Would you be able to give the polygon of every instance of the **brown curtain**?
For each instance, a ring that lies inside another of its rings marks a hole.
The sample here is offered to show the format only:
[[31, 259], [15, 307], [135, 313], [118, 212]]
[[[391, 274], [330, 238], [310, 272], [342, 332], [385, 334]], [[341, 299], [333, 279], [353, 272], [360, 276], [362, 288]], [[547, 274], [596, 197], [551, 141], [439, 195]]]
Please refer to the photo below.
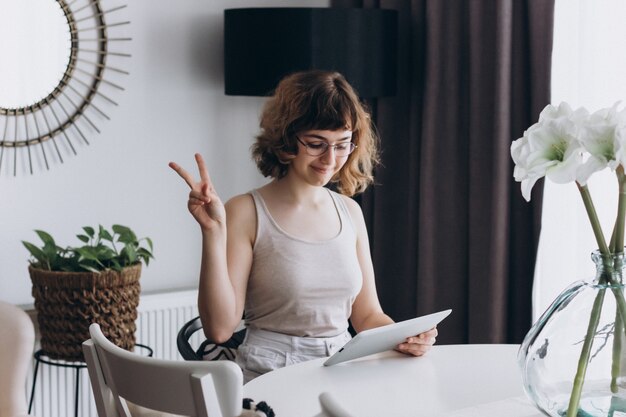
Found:
[[542, 184], [536, 185], [531, 203], [526, 203], [512, 177], [513, 167], [509, 151], [511, 141], [522, 136], [524, 130], [537, 120], [539, 112], [549, 102], [554, 0], [412, 0], [360, 2], [338, 0], [333, 2], [333, 7], [379, 7], [399, 10], [399, 49], [398, 91], [395, 97], [381, 98], [370, 104], [382, 139], [383, 165], [376, 172], [377, 185], [360, 197], [368, 225], [380, 299], [386, 312], [398, 320], [451, 307], [454, 313], [440, 325], [439, 343], [519, 343], [531, 326], [531, 292], [540, 224]]

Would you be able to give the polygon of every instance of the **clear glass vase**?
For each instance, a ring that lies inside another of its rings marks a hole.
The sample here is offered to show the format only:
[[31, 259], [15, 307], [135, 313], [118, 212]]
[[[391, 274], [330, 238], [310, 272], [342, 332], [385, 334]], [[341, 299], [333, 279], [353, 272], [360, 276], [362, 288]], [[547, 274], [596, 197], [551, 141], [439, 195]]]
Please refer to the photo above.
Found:
[[592, 282], [582, 281], [576, 282], [563, 291], [534, 325], [524, 339], [518, 354], [518, 360], [526, 393], [541, 411], [552, 417], [613, 417], [626, 416], [626, 341], [622, 316], [626, 319], [626, 304], [624, 300], [624, 254], [603, 256], [597, 251], [591, 255], [598, 271]]

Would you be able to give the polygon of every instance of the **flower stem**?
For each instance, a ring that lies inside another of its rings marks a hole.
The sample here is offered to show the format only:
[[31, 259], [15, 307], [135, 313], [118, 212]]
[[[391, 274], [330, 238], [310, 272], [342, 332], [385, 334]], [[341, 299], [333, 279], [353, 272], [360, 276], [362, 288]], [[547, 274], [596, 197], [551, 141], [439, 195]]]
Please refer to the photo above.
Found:
[[[611, 381], [610, 388], [612, 393], [617, 393], [618, 391], [617, 379], [619, 376], [621, 365], [622, 332], [623, 328], [622, 313], [618, 307], [616, 310], [614, 326], [613, 339], [612, 361], [611, 374]], [[619, 295], [616, 294], [616, 299], [619, 299]]]
[[622, 288], [613, 288], [612, 291], [615, 297], [617, 306], [616, 311], [616, 316], [613, 336], [614, 338], [612, 360], [612, 367], [611, 390], [614, 394], [618, 392], [617, 381], [621, 368], [622, 332], [626, 331], [626, 327], [624, 326], [626, 315], [626, 302]]
[[613, 229], [610, 242], [609, 244], [609, 248], [611, 252], [611, 253], [615, 253], [617, 245], [616, 244], [616, 239], [617, 231], [616, 233], [617, 227], [617, 219], [616, 217], [616, 222]]
[[[619, 375], [621, 366], [622, 331], [626, 329], [623, 322], [626, 318], [626, 303], [622, 290], [613, 288], [613, 291], [617, 305], [615, 323], [614, 323], [611, 380], [611, 392], [618, 393], [617, 379]], [[624, 168], [620, 165], [616, 170], [616, 174], [618, 182], [619, 191], [617, 216], [611, 240], [610, 249], [613, 253], [623, 252], [624, 244], [625, 215], [626, 211], [626, 176], [624, 172]]]
[[[600, 318], [605, 292], [605, 288], [601, 288], [595, 298], [590, 317], [588, 326], [580, 356], [569, 402], [566, 417], [576, 417], [578, 413], [582, 390], [585, 378], [587, 367], [589, 361], [591, 349]], [[607, 272], [612, 271], [613, 266], [609, 259], [610, 251], [608, 247], [589, 191], [587, 185], [581, 185], [577, 182], [578, 187], [596, 239], [600, 251], [603, 256], [603, 261]]]
[[[604, 255], [608, 255], [610, 252], [605, 240], [597, 214], [590, 194], [587, 185], [580, 185], [578, 182], [576, 183], [581, 194], [582, 199], [592, 227], [600, 252]], [[623, 234], [622, 237], [623, 240]]]
[[598, 325], [605, 293], [605, 288], [601, 288], [595, 298], [591, 313], [587, 331], [578, 364], [577, 370], [567, 411], [566, 417], [577, 417], [582, 389], [590, 356], [591, 348]]
[[617, 303], [617, 309], [621, 315], [622, 323], [626, 322], [625, 321], [626, 315], [626, 303], [622, 289], [618, 288], [613, 288], [612, 290], [616, 299]]
[[622, 166], [620, 165], [616, 170], [619, 187], [618, 207], [615, 226], [614, 229], [614, 244], [612, 249], [614, 253], [622, 252], [624, 247], [625, 218], [626, 216], [626, 175]]

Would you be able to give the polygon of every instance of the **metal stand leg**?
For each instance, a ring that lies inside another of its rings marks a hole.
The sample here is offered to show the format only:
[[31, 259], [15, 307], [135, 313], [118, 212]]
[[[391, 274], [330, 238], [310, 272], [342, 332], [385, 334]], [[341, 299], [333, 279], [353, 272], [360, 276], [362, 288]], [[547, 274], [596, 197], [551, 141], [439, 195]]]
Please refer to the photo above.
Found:
[[[77, 361], [73, 362], [48, 358], [41, 349], [34, 353], [35, 365], [29, 403], [28, 412], [30, 414], [33, 407], [35, 390], [38, 374], [39, 367], [41, 363], [55, 367], [66, 368], [71, 368], [75, 370], [74, 409], [74, 417], [79, 417], [79, 401], [80, 379], [80, 371], [87, 367], [86, 363]], [[135, 346], [145, 349], [146, 353], [145, 356], [153, 356], [153, 350], [148, 346], [136, 343]]]
[[34, 393], [37, 379], [39, 364], [39, 360], [35, 360], [35, 367], [34, 371], [33, 380], [30, 396], [28, 411], [29, 415], [31, 413], [34, 399]]
[[79, 379], [80, 372], [80, 368], [76, 368], [76, 373], [75, 394], [75, 401], [74, 406], [75, 410], [74, 417], [78, 417], [78, 409], [79, 395], [80, 377]]
[[28, 410], [29, 415], [32, 411], [34, 401], [34, 397], [38, 373], [40, 364], [44, 364], [61, 368], [71, 368], [75, 370], [76, 380], [75, 378], [74, 401], [74, 417], [79, 417], [79, 411], [78, 407], [79, 401], [80, 375], [80, 370], [87, 367], [86, 363], [80, 362], [70, 362], [62, 360], [51, 359], [46, 356], [44, 352], [41, 350], [36, 351], [34, 355], [35, 363], [33, 379]]

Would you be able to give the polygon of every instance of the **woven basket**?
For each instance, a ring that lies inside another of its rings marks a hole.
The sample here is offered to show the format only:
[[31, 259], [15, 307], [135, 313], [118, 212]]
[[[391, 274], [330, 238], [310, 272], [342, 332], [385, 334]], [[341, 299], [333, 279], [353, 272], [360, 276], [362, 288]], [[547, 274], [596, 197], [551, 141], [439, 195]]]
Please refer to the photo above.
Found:
[[83, 272], [61, 272], [44, 270], [28, 267], [32, 283], [32, 289], [41, 337], [41, 348], [49, 358], [71, 361], [84, 361], [81, 344], [90, 337], [88, 327], [93, 323], [98, 323], [106, 337], [120, 347], [129, 350], [134, 349], [137, 312], [137, 307], [139, 302], [141, 263], [125, 268], [120, 272], [108, 270], [99, 273]]

